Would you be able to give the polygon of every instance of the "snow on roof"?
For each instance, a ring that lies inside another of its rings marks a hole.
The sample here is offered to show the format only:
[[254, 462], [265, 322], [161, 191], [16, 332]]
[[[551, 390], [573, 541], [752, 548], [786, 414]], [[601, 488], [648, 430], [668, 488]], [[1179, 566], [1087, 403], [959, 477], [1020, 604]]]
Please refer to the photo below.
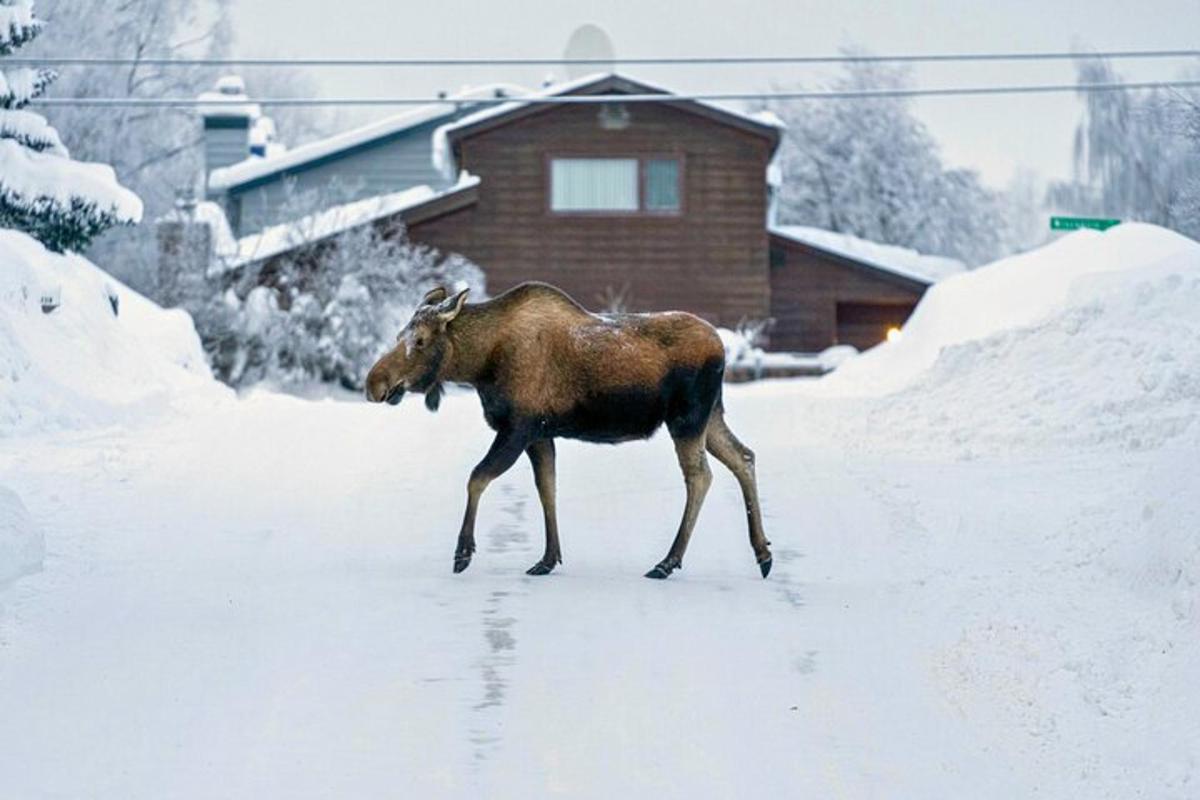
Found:
[[461, 103], [525, 92], [525, 88], [504, 82], [465, 89], [448, 97], [445, 102], [420, 106], [357, 128], [299, 146], [270, 157], [252, 157], [212, 172], [209, 178], [209, 188], [214, 191], [222, 191], [385, 137], [390, 136], [455, 113]]
[[262, 115], [260, 105], [251, 102], [246, 94], [244, 82], [238, 75], [227, 75], [218, 79], [213, 90], [201, 93], [198, 97], [197, 113], [204, 117], [243, 117], [249, 119], [256, 119]]
[[960, 261], [948, 257], [925, 255], [909, 248], [881, 244], [846, 234], [811, 227], [791, 225], [773, 225], [769, 228], [771, 233], [862, 263], [877, 269], [929, 284], [966, 270], [966, 266]]
[[464, 171], [454, 185], [438, 192], [428, 185], [415, 186], [402, 191], [373, 197], [329, 208], [290, 222], [275, 225], [237, 240], [235, 251], [224, 257], [218, 257], [210, 268], [210, 276], [254, 262], [261, 261], [304, 245], [342, 233], [356, 227], [415, 208], [437, 199], [477, 186], [481, 179]]
[[[529, 105], [526, 100], [575, 94], [580, 90], [609, 79], [623, 80], [643, 88], [649, 93], [662, 93], [664, 102], [670, 102], [674, 93], [658, 85], [610, 72], [597, 72], [561, 83], [550, 85], [538, 91], [528, 93], [509, 102], [496, 104], [441, 126], [435, 131], [432, 156], [434, 168], [445, 174], [452, 174], [456, 168], [449, 145], [450, 134], [488, 120], [504, 116]], [[777, 115], [769, 111], [743, 112], [713, 102], [694, 100], [685, 101], [763, 127], [782, 129], [787, 126]]]

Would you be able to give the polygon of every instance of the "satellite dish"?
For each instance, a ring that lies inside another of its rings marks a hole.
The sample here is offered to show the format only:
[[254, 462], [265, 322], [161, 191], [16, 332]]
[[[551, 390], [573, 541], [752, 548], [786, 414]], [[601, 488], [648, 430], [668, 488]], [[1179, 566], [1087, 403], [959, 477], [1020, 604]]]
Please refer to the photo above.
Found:
[[615, 49], [608, 34], [597, 25], [588, 22], [575, 29], [569, 38], [564, 53], [564, 58], [569, 60], [586, 59], [589, 63], [566, 63], [565, 69], [569, 79], [574, 79], [599, 72], [614, 72]]

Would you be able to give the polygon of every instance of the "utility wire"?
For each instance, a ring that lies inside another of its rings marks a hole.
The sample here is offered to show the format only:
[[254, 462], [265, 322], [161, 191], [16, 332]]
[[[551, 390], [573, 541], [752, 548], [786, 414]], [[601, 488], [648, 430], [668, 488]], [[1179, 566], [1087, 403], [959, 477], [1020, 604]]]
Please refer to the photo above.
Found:
[[842, 100], [899, 97], [920, 97], [1034, 94], [1071, 92], [1095, 92], [1174, 88], [1200, 88], [1200, 80], [1073, 84], [1063, 84], [830, 91], [739, 92], [691, 94], [660, 94], [546, 95], [473, 98], [424, 97], [300, 98], [222, 98], [118, 97], [39, 98], [35, 103], [44, 106], [163, 107], [243, 107], [249, 105], [284, 107], [311, 106], [393, 106], [459, 103], [466, 105], [495, 105], [508, 103], [550, 105], [581, 105], [614, 103], [664, 103], [688, 101], [783, 100]]
[[306, 67], [451, 67], [474, 66], [645, 65], [730, 65], [876, 63], [883, 62], [908, 63], [1071, 60], [1092, 58], [1113, 59], [1151, 59], [1200, 57], [1200, 50], [1192, 49], [1170, 50], [1124, 50], [1089, 52], [1025, 52], [808, 56], [728, 56], [706, 57], [588, 58], [567, 57], [553, 58], [266, 58], [159, 58], [81, 57], [7, 58], [2, 62], [11, 65], [36, 66], [121, 66]]

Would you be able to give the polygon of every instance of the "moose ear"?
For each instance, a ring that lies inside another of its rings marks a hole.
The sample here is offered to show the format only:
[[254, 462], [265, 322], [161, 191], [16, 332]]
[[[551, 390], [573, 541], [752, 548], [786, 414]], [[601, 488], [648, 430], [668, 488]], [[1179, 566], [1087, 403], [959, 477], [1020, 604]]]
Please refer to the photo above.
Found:
[[433, 305], [441, 302], [445, 300], [448, 293], [444, 287], [438, 286], [426, 293], [420, 305]]
[[469, 288], [461, 291], [441, 304], [439, 308], [438, 317], [443, 323], [448, 323], [457, 317], [461, 311], [465, 303]]

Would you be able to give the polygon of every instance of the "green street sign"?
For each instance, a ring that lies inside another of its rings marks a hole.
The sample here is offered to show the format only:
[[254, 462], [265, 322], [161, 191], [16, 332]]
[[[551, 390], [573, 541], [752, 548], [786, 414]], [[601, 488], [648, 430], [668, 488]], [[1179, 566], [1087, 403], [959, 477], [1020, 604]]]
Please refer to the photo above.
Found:
[[1051, 216], [1050, 221], [1050, 230], [1077, 230], [1083, 228], [1095, 229], [1102, 231], [1119, 224], [1121, 220], [1113, 219]]

